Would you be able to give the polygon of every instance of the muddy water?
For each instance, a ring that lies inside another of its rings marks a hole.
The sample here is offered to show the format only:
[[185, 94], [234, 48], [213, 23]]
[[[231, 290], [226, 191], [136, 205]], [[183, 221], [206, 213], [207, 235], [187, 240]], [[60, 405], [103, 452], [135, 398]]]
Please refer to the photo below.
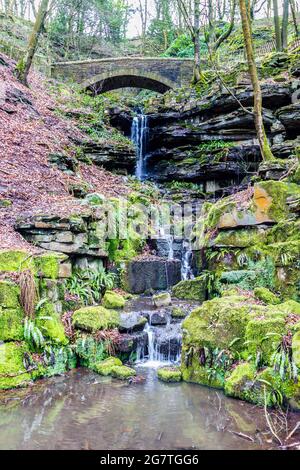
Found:
[[[224, 397], [222, 392], [187, 383], [173, 384], [164, 384], [157, 380], [155, 371], [148, 368], [138, 368], [138, 375], [145, 375], [145, 382], [137, 384], [127, 384], [108, 378], [103, 378], [86, 369], [78, 369], [62, 377], [57, 377], [39, 382], [30, 389], [0, 394], [0, 449], [158, 449], [257, 449], [270, 448], [270, 435], [266, 432], [266, 428], [263, 411], [246, 403]], [[253, 438], [254, 443], [236, 435], [232, 431], [243, 433]]]

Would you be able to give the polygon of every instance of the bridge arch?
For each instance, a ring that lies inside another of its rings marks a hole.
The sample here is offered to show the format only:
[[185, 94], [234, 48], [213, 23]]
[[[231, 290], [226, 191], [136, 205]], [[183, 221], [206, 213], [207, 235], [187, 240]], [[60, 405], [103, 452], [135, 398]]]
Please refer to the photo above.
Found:
[[171, 89], [176, 88], [176, 83], [159, 74], [155, 73], [142, 71], [134, 68], [125, 68], [125, 69], [98, 74], [91, 76], [81, 84], [81, 89], [90, 91], [96, 95], [116, 89], [128, 87], [148, 89], [162, 94]]

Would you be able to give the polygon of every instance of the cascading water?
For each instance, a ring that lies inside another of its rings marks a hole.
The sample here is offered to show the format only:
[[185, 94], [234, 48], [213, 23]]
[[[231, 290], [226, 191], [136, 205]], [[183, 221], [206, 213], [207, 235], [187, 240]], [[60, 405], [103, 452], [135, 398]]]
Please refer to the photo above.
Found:
[[157, 367], [168, 364], [177, 363], [180, 361], [181, 354], [182, 332], [180, 323], [172, 323], [169, 317], [167, 325], [161, 326], [157, 326], [151, 325], [151, 314], [149, 320], [144, 329], [144, 331], [147, 335], [148, 339], [147, 344], [147, 348], [139, 347], [137, 350], [137, 362], [149, 367]]
[[194, 278], [193, 270], [192, 267], [192, 263], [193, 253], [189, 245], [189, 244], [185, 246], [183, 243], [182, 259], [181, 262], [181, 272], [182, 280], [189, 280]]
[[134, 143], [136, 147], [137, 160], [136, 165], [136, 176], [139, 180], [143, 180], [146, 176], [145, 157], [146, 157], [147, 143], [149, 133], [148, 124], [148, 116], [141, 114], [139, 114], [133, 118], [131, 134], [131, 139]]

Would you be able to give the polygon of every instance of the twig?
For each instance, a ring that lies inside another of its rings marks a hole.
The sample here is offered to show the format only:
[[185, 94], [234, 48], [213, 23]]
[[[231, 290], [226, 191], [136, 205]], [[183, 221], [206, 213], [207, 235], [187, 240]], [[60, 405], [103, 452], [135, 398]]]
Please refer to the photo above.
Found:
[[300, 427], [300, 422], [299, 420], [294, 428], [287, 437], [286, 440], [288, 441]]
[[234, 430], [229, 430], [229, 432], [242, 438], [248, 440], [252, 442], [254, 442], [254, 438], [253, 438], [250, 436], [246, 434], [240, 432], [232, 431]]
[[282, 442], [274, 430], [268, 413], [267, 408], [266, 390], [266, 388], [264, 385], [264, 407], [265, 417], [269, 428], [271, 433], [278, 442], [279, 442], [280, 446], [282, 446]]

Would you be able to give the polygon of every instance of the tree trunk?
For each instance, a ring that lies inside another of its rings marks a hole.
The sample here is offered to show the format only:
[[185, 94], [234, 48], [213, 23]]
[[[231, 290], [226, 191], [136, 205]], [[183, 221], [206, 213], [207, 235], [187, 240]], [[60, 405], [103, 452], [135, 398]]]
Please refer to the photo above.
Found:
[[194, 31], [193, 35], [194, 49], [194, 71], [193, 82], [196, 83], [200, 80], [201, 77], [200, 72], [200, 0], [194, 0]]
[[282, 51], [282, 41], [280, 23], [278, 9], [278, 0], [273, 0], [274, 20], [275, 34], [276, 46], [276, 50], [278, 51]]
[[297, 39], [299, 36], [299, 29], [297, 21], [297, 17], [295, 1], [294, 0], [290, 0], [290, 4], [291, 10], [293, 21], [294, 26]]
[[245, 46], [249, 71], [253, 88], [254, 106], [254, 117], [256, 132], [260, 147], [262, 158], [265, 161], [269, 161], [274, 159], [264, 128], [262, 110], [262, 95], [255, 61], [253, 43], [250, 18], [247, 11], [246, 0], [239, 0], [242, 25]]
[[230, 35], [233, 30], [235, 21], [235, 15], [237, 0], [231, 0], [231, 4], [230, 21], [229, 27], [227, 29], [218, 39], [215, 43], [214, 46], [214, 47], [215, 52], [220, 46]]
[[18, 79], [26, 86], [28, 86], [28, 76], [38, 44], [38, 40], [41, 32], [44, 26], [45, 19], [48, 11], [49, 0], [42, 0], [38, 10], [36, 20], [31, 34], [29, 40], [28, 46], [24, 58], [21, 59], [17, 65], [16, 70], [16, 74]]
[[288, 36], [288, 28], [289, 8], [289, 0], [284, 0], [283, 4], [283, 8], [282, 27], [282, 37], [281, 35], [282, 43], [282, 48], [285, 49], [287, 48]]

